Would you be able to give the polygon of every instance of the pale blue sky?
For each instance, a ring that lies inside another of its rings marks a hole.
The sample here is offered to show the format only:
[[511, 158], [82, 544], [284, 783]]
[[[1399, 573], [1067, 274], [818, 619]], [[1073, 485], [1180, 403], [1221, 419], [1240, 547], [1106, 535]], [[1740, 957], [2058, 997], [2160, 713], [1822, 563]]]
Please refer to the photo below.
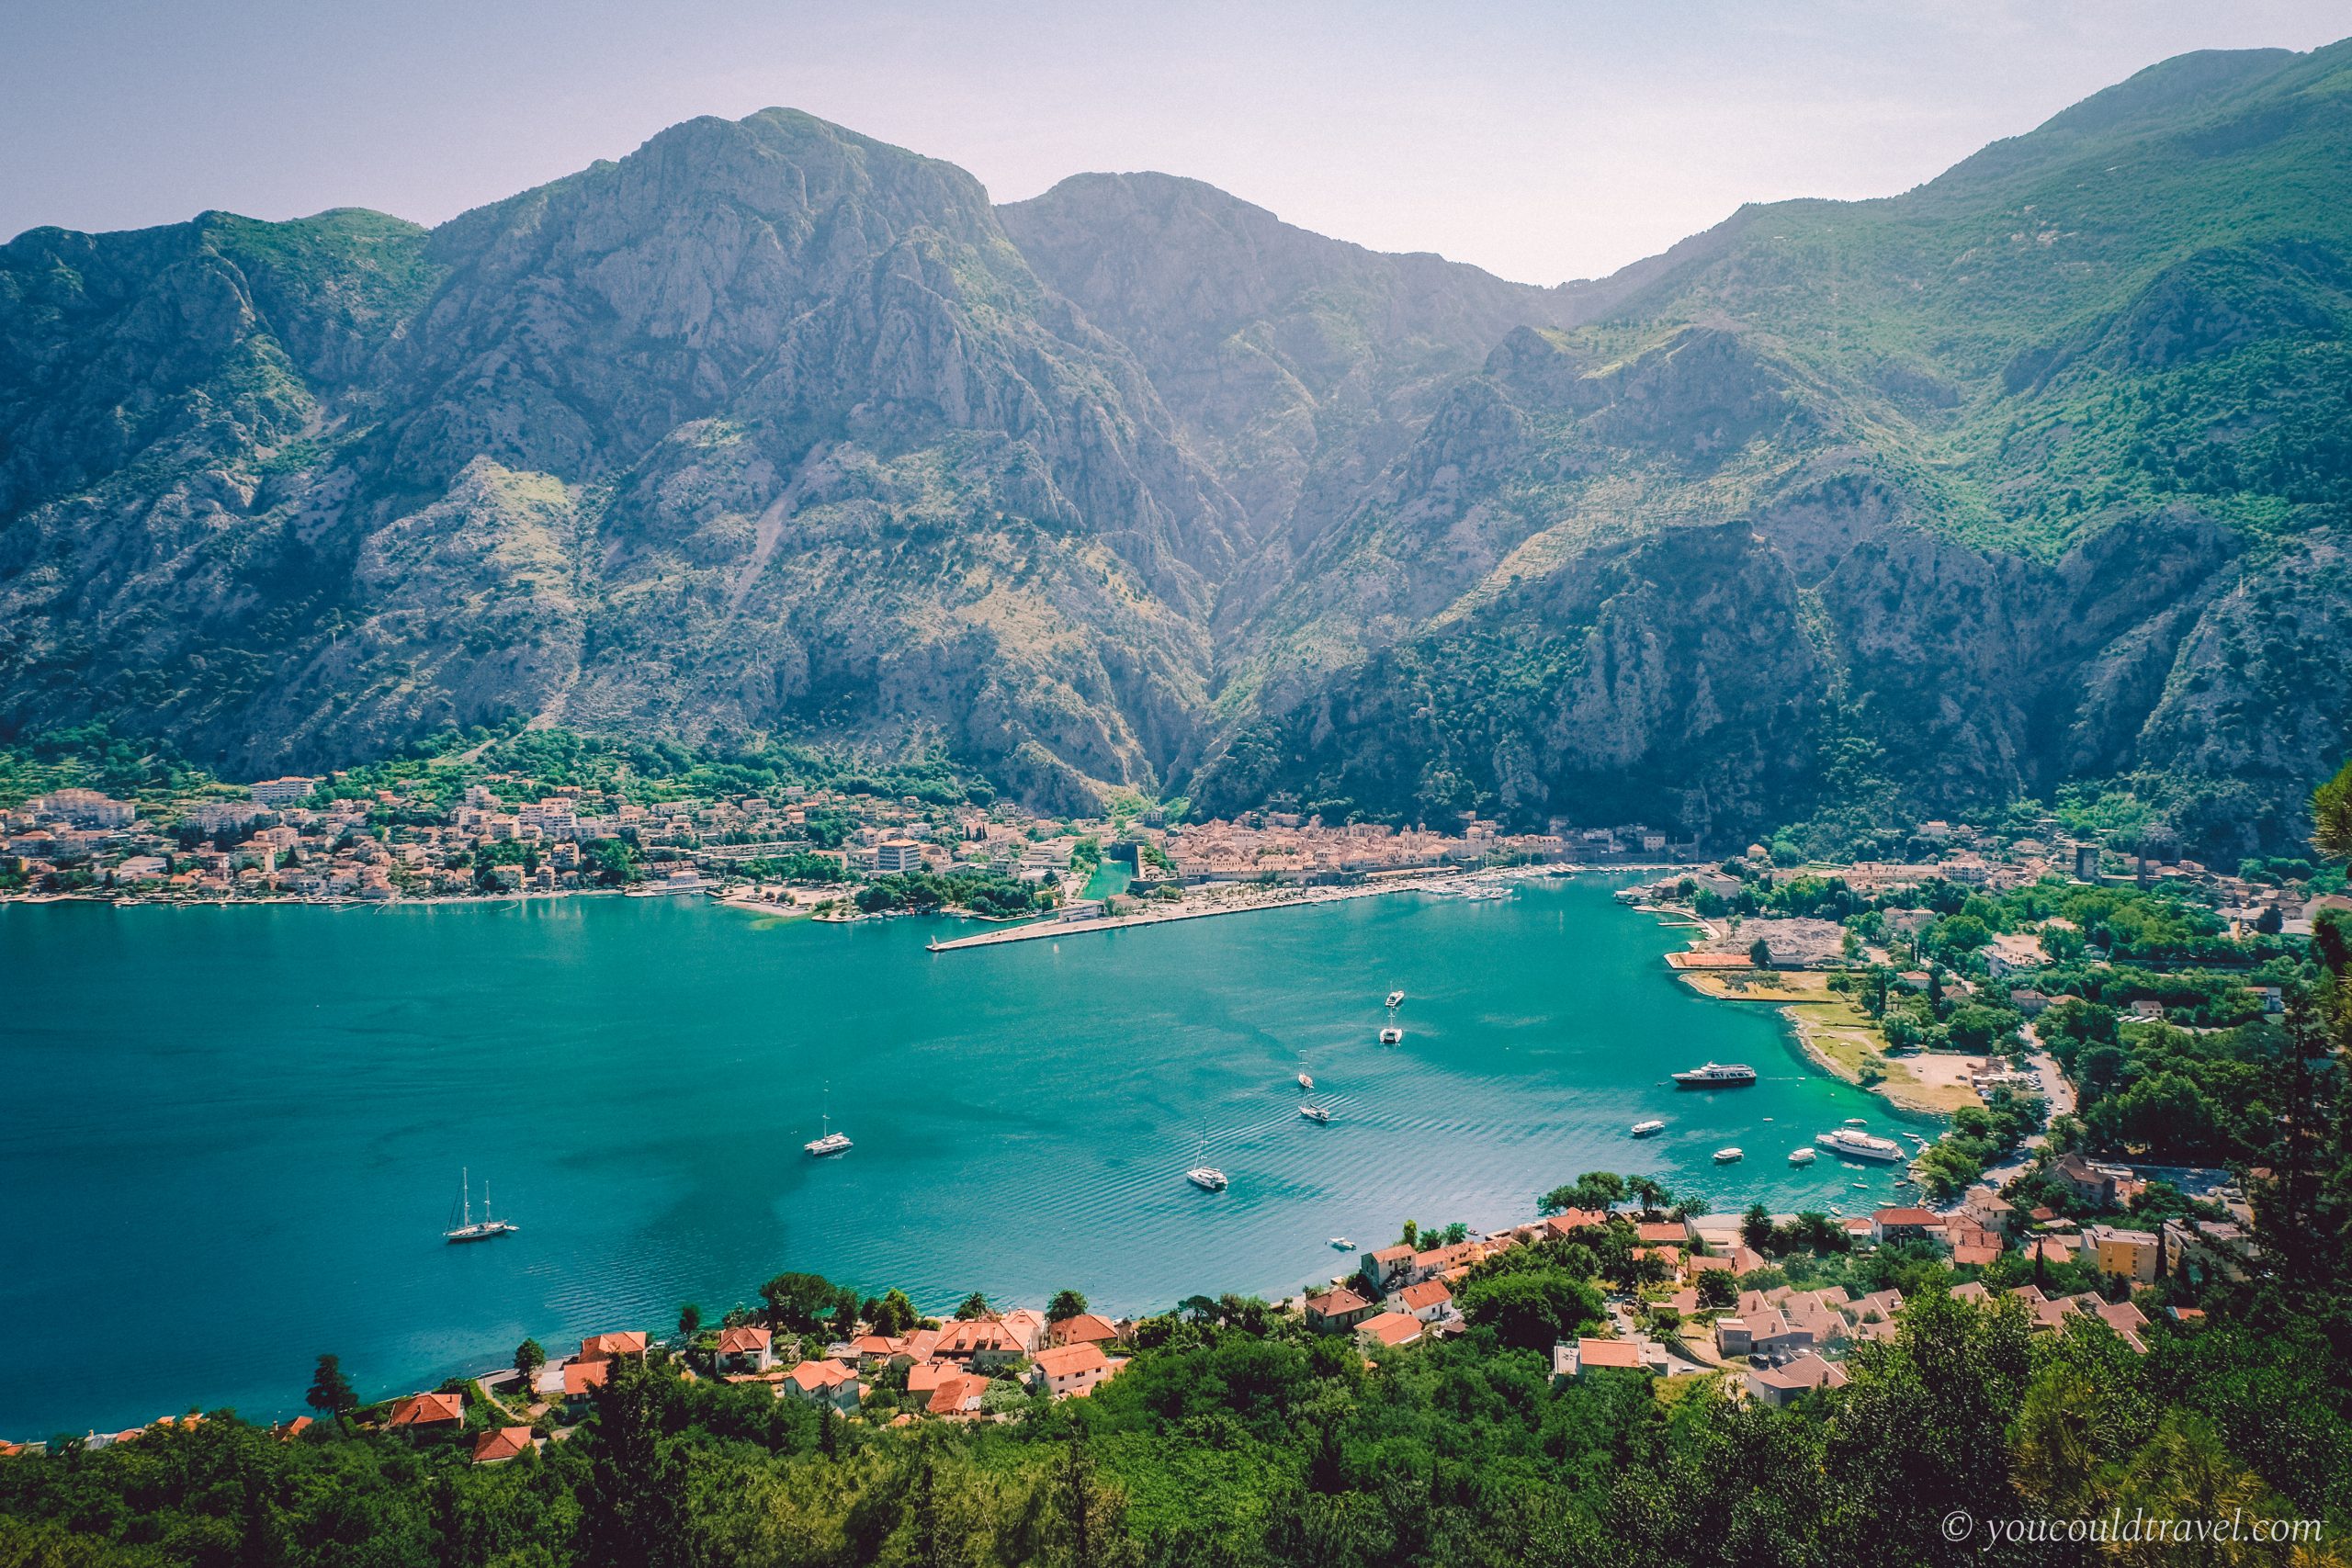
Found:
[[1498, 0], [1481, 5], [1357, 3], [956, 4], [686, 0], [417, 0], [384, 6], [332, 0], [0, 0], [0, 236], [43, 222], [101, 230], [175, 220], [209, 207], [277, 219], [343, 205], [370, 206], [429, 222], [630, 149], [677, 119], [788, 104], [971, 169], [1000, 200], [1027, 197], [1080, 170], [1154, 168], [1204, 178], [1310, 228], [1385, 249], [1430, 249], [1536, 283], [1604, 273], [1720, 220], [1745, 199], [1890, 195], [2160, 58], [2199, 47], [2315, 46], [2352, 32], [2348, 0]]

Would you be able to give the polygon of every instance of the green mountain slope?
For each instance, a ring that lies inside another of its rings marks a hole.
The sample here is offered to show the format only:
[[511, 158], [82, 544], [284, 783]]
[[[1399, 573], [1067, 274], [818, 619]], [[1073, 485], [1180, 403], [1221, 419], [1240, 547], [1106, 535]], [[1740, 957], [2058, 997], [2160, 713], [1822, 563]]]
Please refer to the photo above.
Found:
[[[2150, 773], [2183, 796], [2184, 827], [2205, 837], [2286, 832], [2296, 795], [2352, 742], [2352, 712], [2339, 683], [2317, 678], [2308, 648], [2342, 629], [2340, 543], [2352, 500], [2346, 348], [2352, 326], [2352, 49], [2261, 52], [2170, 61], [1896, 199], [1752, 208], [1672, 254], [1570, 296], [1582, 325], [1507, 339], [1351, 515], [1334, 525], [1250, 637], [1228, 649], [1223, 698], [1236, 729], [1197, 792], [1222, 806], [1277, 789], [1328, 807], [1420, 815], [1496, 807], [1523, 815], [1643, 812], [1733, 834], [1852, 792], [1834, 763], [1862, 747], [1886, 804], [1953, 811], [2082, 778]], [[1721, 604], [1712, 553], [1689, 583], [1656, 547], [1644, 556], [1668, 604], [1594, 598], [1636, 543], [1684, 526], [1730, 530], [1760, 555], [1743, 602]], [[1675, 618], [1704, 603], [1719, 615], [1804, 626], [1803, 639], [1775, 641], [1771, 692], [1747, 692], [1756, 650], [1694, 647]], [[1453, 694], [1414, 702], [1396, 683], [1403, 668]], [[1391, 747], [1390, 705], [1411, 707], [1410, 742]], [[1652, 664], [1690, 686], [1688, 702], [1665, 701]]]
[[0, 248], [0, 731], [102, 716], [245, 772], [334, 764], [447, 726], [527, 717], [707, 739], [778, 733], [888, 748], [938, 742], [1042, 802], [1075, 806], [1112, 784], [1184, 788], [1216, 810], [1282, 796], [1339, 816], [1653, 818], [1726, 840], [1825, 809], [1853, 825], [2131, 779], [2212, 851], [2291, 838], [2303, 795], [2352, 744], [2343, 682], [2352, 463], [2352, 45], [2170, 60], [1893, 199], [1758, 206], [1611, 278], [1545, 290], [1312, 235], [1196, 181], [1091, 175], [1002, 209], [964, 172], [787, 110], [675, 126], [638, 151], [430, 231], [356, 211], [277, 225], [218, 215], [133, 234], [34, 231]]

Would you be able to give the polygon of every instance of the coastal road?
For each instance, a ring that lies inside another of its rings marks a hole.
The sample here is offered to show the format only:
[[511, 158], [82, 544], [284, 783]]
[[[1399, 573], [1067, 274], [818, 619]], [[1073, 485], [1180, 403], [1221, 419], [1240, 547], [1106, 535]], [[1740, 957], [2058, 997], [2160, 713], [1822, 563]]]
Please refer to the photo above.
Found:
[[[2028, 1061], [2038, 1080], [2051, 1118], [2075, 1112], [2077, 1094], [2030, 1023], [2021, 1032], [2028, 1047]], [[2022, 1141], [2014, 1158], [1986, 1169], [1982, 1179], [2000, 1188], [2024, 1172], [2048, 1140], [2047, 1132], [2037, 1130]]]

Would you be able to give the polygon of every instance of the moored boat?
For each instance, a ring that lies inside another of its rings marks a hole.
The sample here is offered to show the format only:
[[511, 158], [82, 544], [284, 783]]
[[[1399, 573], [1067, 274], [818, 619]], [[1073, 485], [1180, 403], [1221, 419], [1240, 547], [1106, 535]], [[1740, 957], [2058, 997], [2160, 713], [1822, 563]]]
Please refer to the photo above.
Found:
[[1299, 1114], [1304, 1118], [1320, 1124], [1329, 1124], [1331, 1120], [1331, 1113], [1327, 1108], [1312, 1103], [1306, 1103], [1299, 1106]]
[[1905, 1151], [1892, 1139], [1878, 1137], [1847, 1126], [1816, 1136], [1815, 1143], [1819, 1147], [1845, 1157], [1873, 1161], [1893, 1162], [1904, 1159]]
[[1663, 1119], [1652, 1119], [1634, 1123], [1630, 1130], [1630, 1135], [1636, 1138], [1647, 1137], [1662, 1132], [1667, 1124]]
[[1709, 1089], [1747, 1086], [1757, 1082], [1758, 1075], [1752, 1067], [1745, 1065], [1723, 1065], [1710, 1061], [1696, 1068], [1672, 1074], [1672, 1080], [1681, 1089]]
[[822, 1157], [844, 1153], [854, 1146], [853, 1142], [846, 1134], [831, 1131], [830, 1126], [828, 1089], [826, 1100], [826, 1108], [820, 1116], [820, 1136], [803, 1145], [805, 1151], [812, 1156]]
[[469, 1172], [461, 1168], [461, 1199], [455, 1216], [458, 1224], [445, 1231], [445, 1241], [451, 1243], [473, 1242], [514, 1233], [519, 1228], [513, 1224], [492, 1218], [488, 1186], [485, 1182], [484, 1216], [480, 1222], [474, 1221], [470, 1213]]
[[1403, 1038], [1403, 1032], [1400, 1028], [1390, 1026], [1381, 1030], [1378, 1037], [1381, 1044], [1391, 1045], [1399, 1043]]
[[1713, 1156], [1715, 1163], [1722, 1164], [1736, 1163], [1744, 1159], [1744, 1151], [1736, 1145], [1717, 1150]]
[[1816, 1151], [1812, 1148], [1801, 1147], [1792, 1152], [1788, 1157], [1788, 1162], [1793, 1166], [1804, 1166], [1813, 1164], [1816, 1157]]
[[1400, 988], [1388, 993], [1385, 1002], [1385, 1007], [1391, 1010], [1397, 1008], [1405, 998], [1406, 993]]

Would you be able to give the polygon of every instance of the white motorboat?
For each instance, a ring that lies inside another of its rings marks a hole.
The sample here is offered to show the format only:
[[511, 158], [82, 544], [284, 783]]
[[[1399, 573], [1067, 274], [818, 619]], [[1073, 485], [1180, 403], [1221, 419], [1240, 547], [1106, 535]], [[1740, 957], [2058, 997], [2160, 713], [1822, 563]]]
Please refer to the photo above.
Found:
[[1384, 1004], [1387, 1009], [1394, 1010], [1400, 1006], [1405, 998], [1406, 994], [1402, 989], [1396, 989], [1387, 994]]
[[1335, 1236], [1329, 1239], [1329, 1245], [1335, 1249], [1344, 1251], [1354, 1251], [1357, 1246], [1349, 1238], [1342, 1236]]
[[1815, 1148], [1802, 1147], [1792, 1152], [1788, 1157], [1788, 1162], [1793, 1166], [1805, 1166], [1814, 1163], [1817, 1156]]
[[1892, 1139], [1875, 1136], [1849, 1127], [1842, 1127], [1818, 1135], [1815, 1141], [1819, 1147], [1845, 1157], [1864, 1160], [1894, 1162], [1905, 1158], [1905, 1151]]
[[1312, 1103], [1306, 1103], [1299, 1106], [1299, 1114], [1304, 1118], [1320, 1124], [1329, 1124], [1331, 1120], [1331, 1113], [1327, 1108]]
[[1716, 1150], [1713, 1157], [1715, 1163], [1722, 1164], [1736, 1163], [1744, 1159], [1744, 1151], [1736, 1145]]
[[1654, 1135], [1663, 1131], [1667, 1124], [1663, 1119], [1652, 1119], [1634, 1123], [1630, 1130], [1630, 1134], [1633, 1137], [1639, 1138]]
[[1689, 1089], [1711, 1089], [1751, 1085], [1758, 1079], [1753, 1067], [1744, 1065], [1722, 1065], [1711, 1061], [1699, 1067], [1670, 1075], [1678, 1087]]

